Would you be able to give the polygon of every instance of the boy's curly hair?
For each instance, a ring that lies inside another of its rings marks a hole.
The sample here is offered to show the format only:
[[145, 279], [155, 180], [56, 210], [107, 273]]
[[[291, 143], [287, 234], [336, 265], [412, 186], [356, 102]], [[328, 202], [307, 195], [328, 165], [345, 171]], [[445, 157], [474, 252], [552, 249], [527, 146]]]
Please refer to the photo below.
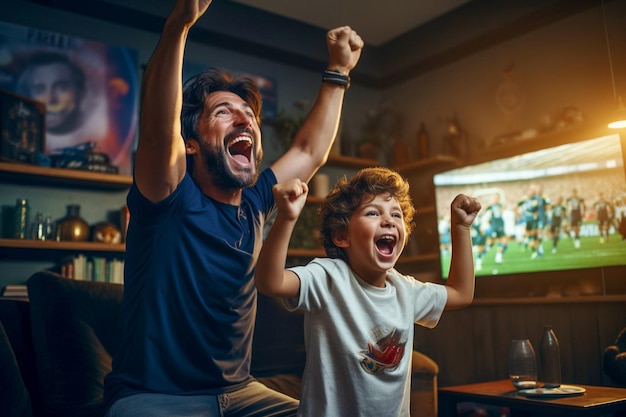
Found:
[[414, 228], [413, 220], [415, 211], [409, 191], [409, 183], [397, 172], [388, 168], [380, 167], [372, 167], [359, 170], [349, 181], [345, 176], [339, 179], [318, 210], [322, 243], [328, 257], [347, 260], [343, 251], [334, 244], [333, 237], [339, 232], [346, 230], [349, 225], [350, 217], [365, 198], [371, 199], [379, 195], [390, 195], [397, 200], [402, 211], [406, 230], [406, 238], [410, 235]]

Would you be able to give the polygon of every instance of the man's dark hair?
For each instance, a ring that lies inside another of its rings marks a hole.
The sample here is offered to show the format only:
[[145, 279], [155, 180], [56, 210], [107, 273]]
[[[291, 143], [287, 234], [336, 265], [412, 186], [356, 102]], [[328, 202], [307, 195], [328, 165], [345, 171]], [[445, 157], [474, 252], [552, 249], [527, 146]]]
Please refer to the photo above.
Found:
[[210, 68], [203, 72], [194, 76], [185, 82], [183, 89], [183, 106], [181, 114], [182, 131], [182, 135], [185, 141], [189, 138], [195, 138], [199, 137], [198, 129], [198, 122], [202, 113], [206, 99], [210, 93], [218, 91], [228, 91], [238, 95], [248, 104], [254, 113], [259, 124], [262, 104], [260, 91], [256, 85], [250, 78], [237, 76], [231, 73], [214, 68]]

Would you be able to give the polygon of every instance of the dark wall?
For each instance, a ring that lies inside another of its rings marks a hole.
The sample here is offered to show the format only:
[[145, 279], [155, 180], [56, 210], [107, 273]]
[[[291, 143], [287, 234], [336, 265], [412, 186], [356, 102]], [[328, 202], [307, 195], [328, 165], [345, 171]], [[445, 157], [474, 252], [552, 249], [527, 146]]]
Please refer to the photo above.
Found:
[[560, 344], [562, 377], [563, 383], [612, 386], [616, 384], [602, 372], [602, 353], [607, 346], [614, 343], [618, 334], [626, 325], [626, 304], [623, 297], [611, 301], [590, 297], [566, 301], [562, 300], [522, 301], [477, 302], [465, 309], [445, 312], [438, 326], [431, 330], [416, 326], [415, 348], [433, 358], [440, 367], [439, 382], [441, 386], [455, 385], [508, 378], [508, 350], [512, 339], [530, 339], [537, 355], [544, 324], [552, 325]]

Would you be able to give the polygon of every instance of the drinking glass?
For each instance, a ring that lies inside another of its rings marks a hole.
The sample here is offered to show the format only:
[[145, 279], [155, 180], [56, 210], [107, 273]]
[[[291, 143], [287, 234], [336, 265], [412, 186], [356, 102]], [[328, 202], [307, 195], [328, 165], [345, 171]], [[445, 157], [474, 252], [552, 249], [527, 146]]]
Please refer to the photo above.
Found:
[[522, 389], [535, 388], [537, 385], [537, 368], [536, 355], [532, 345], [529, 339], [516, 339], [511, 342], [508, 359], [509, 361], [509, 376], [515, 389]]

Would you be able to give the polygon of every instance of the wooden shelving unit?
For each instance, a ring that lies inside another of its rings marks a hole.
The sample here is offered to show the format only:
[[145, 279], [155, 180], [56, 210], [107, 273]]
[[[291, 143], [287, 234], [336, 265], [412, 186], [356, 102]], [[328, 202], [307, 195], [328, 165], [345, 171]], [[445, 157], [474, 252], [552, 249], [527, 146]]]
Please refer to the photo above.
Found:
[[25, 239], [0, 239], [0, 249], [38, 250], [61, 251], [103, 252], [108, 252], [123, 253], [125, 250], [125, 244], [111, 244], [96, 242], [74, 242], [46, 240], [48, 241]]
[[101, 256], [107, 258], [123, 258], [125, 250], [125, 244], [110, 244], [95, 242], [67, 242], [49, 241], [10, 239], [0, 239], [0, 259], [23, 260], [36, 260], [57, 261], [66, 257], [78, 254], [97, 256]]
[[[128, 176], [87, 171], [67, 169], [43, 167], [27, 164], [0, 162], [0, 179], [5, 183], [10, 183], [31, 185], [43, 185], [57, 187], [95, 189], [102, 191], [119, 191], [129, 188], [132, 183], [132, 177]], [[95, 242], [74, 242], [49, 240], [45, 241], [26, 239], [6, 239], [0, 239], [0, 259], [30, 259], [57, 260], [66, 256], [79, 253], [103, 256], [108, 258], [123, 257], [125, 250], [125, 244], [110, 244]]]
[[132, 180], [131, 176], [103, 173], [88, 171], [57, 168], [42, 167], [34, 165], [15, 163], [0, 162], [0, 179], [4, 182], [50, 185], [58, 187], [62, 186], [74, 188], [85, 188], [107, 190], [122, 190], [130, 187]]

